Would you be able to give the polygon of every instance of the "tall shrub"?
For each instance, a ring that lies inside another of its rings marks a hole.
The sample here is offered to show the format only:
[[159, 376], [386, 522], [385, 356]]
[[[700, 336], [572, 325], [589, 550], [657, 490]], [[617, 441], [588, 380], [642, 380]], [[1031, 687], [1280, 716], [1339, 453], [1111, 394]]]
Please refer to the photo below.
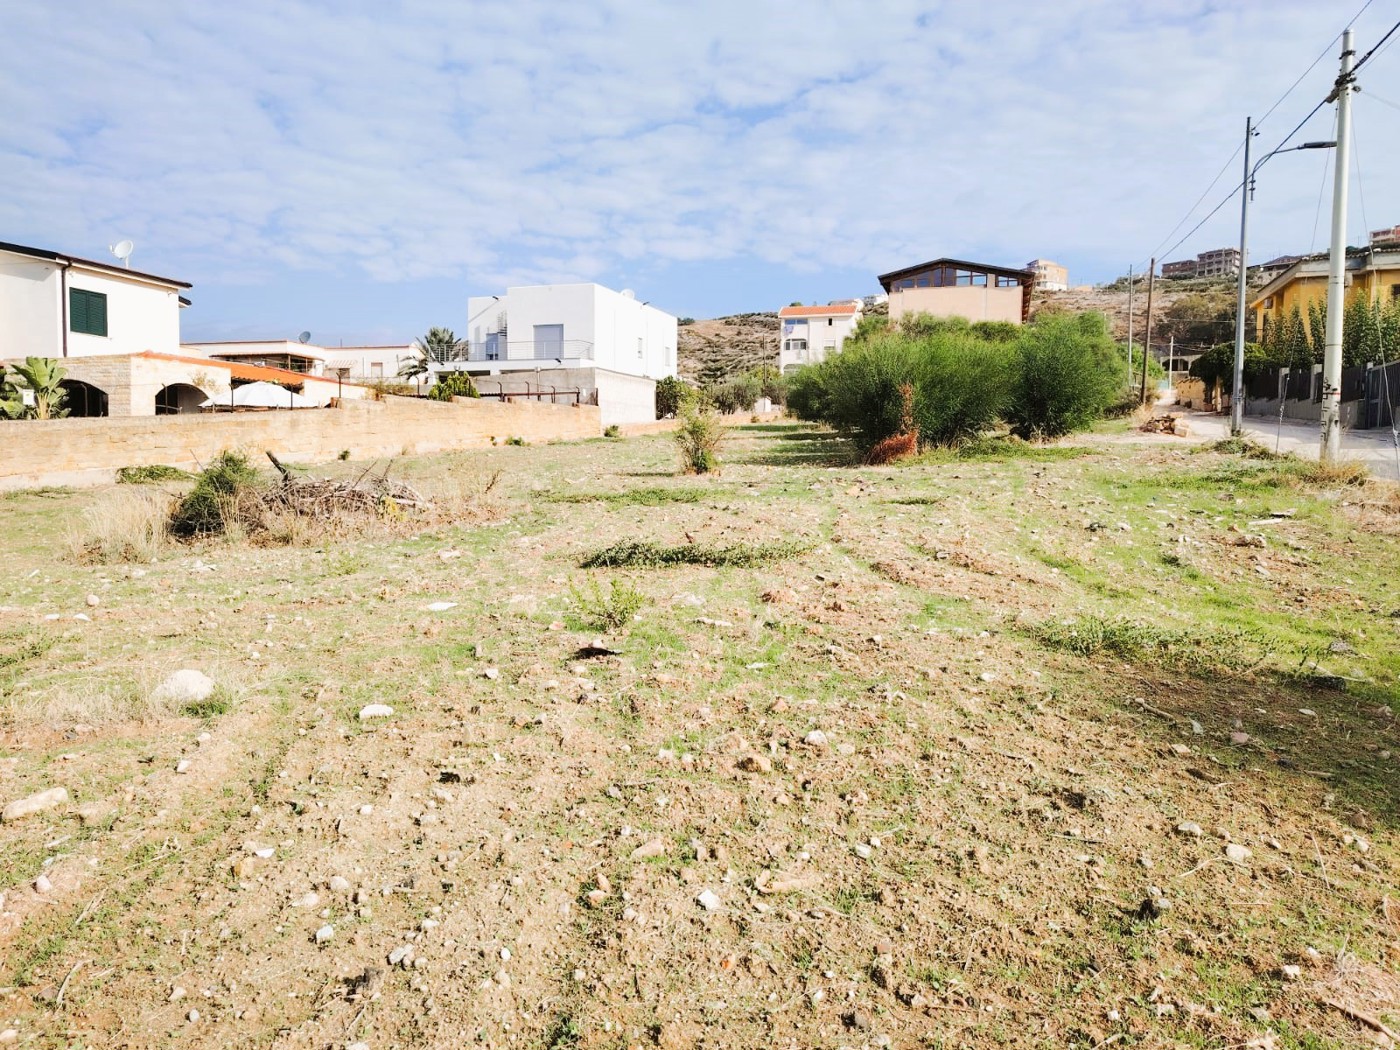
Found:
[[1047, 317], [1027, 327], [1015, 344], [1015, 365], [1005, 415], [1017, 436], [1045, 440], [1091, 426], [1115, 400], [1122, 382], [1117, 353], [1101, 314]]
[[1011, 372], [1012, 358], [1009, 347], [1001, 342], [979, 338], [965, 329], [946, 331], [922, 341], [917, 345], [915, 373], [915, 416], [922, 445], [954, 445], [976, 436], [996, 424], [1006, 401]]

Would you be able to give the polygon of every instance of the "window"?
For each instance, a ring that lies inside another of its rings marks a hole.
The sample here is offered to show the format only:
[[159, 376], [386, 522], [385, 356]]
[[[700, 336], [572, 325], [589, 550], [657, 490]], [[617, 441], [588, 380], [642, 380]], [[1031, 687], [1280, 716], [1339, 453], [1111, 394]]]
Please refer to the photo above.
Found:
[[371, 378], [383, 378], [383, 364], [379, 362], [372, 362], [370, 365], [370, 374]]
[[834, 318], [828, 318], [827, 322], [829, 327], [834, 325]]
[[997, 276], [996, 286], [1000, 288], [1019, 287], [1019, 279], [1005, 276]]
[[1390, 288], [1390, 294], [1392, 299], [1400, 299], [1400, 284], [1392, 284]]
[[788, 339], [785, 345], [785, 351], [789, 353], [798, 353], [807, 351], [807, 340], [803, 339]]
[[70, 288], [69, 312], [70, 316], [70, 331], [77, 333], [106, 337], [108, 333], [107, 312], [107, 295], [78, 288]]
[[972, 283], [974, 286], [985, 287], [987, 284], [987, 274], [974, 272], [972, 276]]
[[906, 289], [915, 287], [915, 281], [911, 278], [907, 278], [899, 281], [896, 286], [899, 289]]

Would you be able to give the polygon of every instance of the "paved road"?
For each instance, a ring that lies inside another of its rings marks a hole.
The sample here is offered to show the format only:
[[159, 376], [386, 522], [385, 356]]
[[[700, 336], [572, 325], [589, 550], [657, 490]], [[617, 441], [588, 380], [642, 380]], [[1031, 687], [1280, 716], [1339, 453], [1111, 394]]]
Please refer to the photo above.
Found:
[[[1320, 423], [1285, 420], [1280, 424], [1277, 419], [1246, 416], [1242, 425], [1247, 434], [1266, 447], [1312, 459], [1318, 459], [1320, 448]], [[1343, 458], [1365, 463], [1376, 477], [1400, 481], [1400, 468], [1395, 441], [1389, 428], [1372, 430], [1355, 430], [1342, 433]], [[1174, 406], [1160, 405], [1157, 411], [1183, 415], [1189, 427], [1188, 440], [1212, 441], [1229, 435], [1229, 416], [1195, 411], [1182, 411]]]

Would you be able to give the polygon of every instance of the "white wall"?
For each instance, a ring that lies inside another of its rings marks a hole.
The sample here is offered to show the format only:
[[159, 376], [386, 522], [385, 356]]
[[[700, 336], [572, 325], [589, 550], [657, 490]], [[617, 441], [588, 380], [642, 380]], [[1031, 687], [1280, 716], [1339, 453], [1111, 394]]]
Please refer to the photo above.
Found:
[[535, 325], [563, 325], [563, 359], [566, 366], [587, 362], [619, 373], [656, 378], [677, 375], [678, 319], [655, 307], [594, 283], [512, 287], [501, 297], [479, 296], [468, 299], [469, 338], [474, 358], [485, 347], [488, 335], [498, 330], [500, 314], [508, 315], [505, 362], [520, 362], [520, 367], [535, 367], [534, 349]]
[[410, 344], [394, 346], [349, 346], [325, 348], [327, 375], [341, 368], [348, 368], [350, 378], [377, 378], [392, 379], [396, 377], [403, 363], [419, 356]]
[[[67, 353], [68, 357], [138, 353], [148, 350], [175, 354], [179, 348], [179, 290], [139, 278], [118, 276], [83, 268], [81, 264], [73, 264], [67, 270], [67, 286], [104, 294], [107, 298], [107, 337], [68, 331]], [[0, 358], [20, 358], [26, 356], [64, 357], [63, 320], [66, 315], [60, 264], [0, 251]]]

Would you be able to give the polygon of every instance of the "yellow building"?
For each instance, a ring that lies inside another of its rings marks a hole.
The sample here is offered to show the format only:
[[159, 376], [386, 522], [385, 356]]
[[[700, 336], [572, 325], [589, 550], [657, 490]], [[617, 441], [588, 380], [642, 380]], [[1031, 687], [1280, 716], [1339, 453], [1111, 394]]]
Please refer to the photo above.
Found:
[[[1325, 304], [1327, 295], [1328, 257], [1324, 253], [1305, 257], [1297, 261], [1260, 289], [1251, 302], [1256, 322], [1256, 331], [1262, 332], [1266, 318], [1275, 323], [1291, 314], [1295, 306], [1305, 320], [1310, 303]], [[1358, 297], [1383, 304], [1400, 297], [1400, 247], [1390, 248], [1369, 247], [1349, 250], [1345, 270], [1346, 298], [1348, 303]]]

